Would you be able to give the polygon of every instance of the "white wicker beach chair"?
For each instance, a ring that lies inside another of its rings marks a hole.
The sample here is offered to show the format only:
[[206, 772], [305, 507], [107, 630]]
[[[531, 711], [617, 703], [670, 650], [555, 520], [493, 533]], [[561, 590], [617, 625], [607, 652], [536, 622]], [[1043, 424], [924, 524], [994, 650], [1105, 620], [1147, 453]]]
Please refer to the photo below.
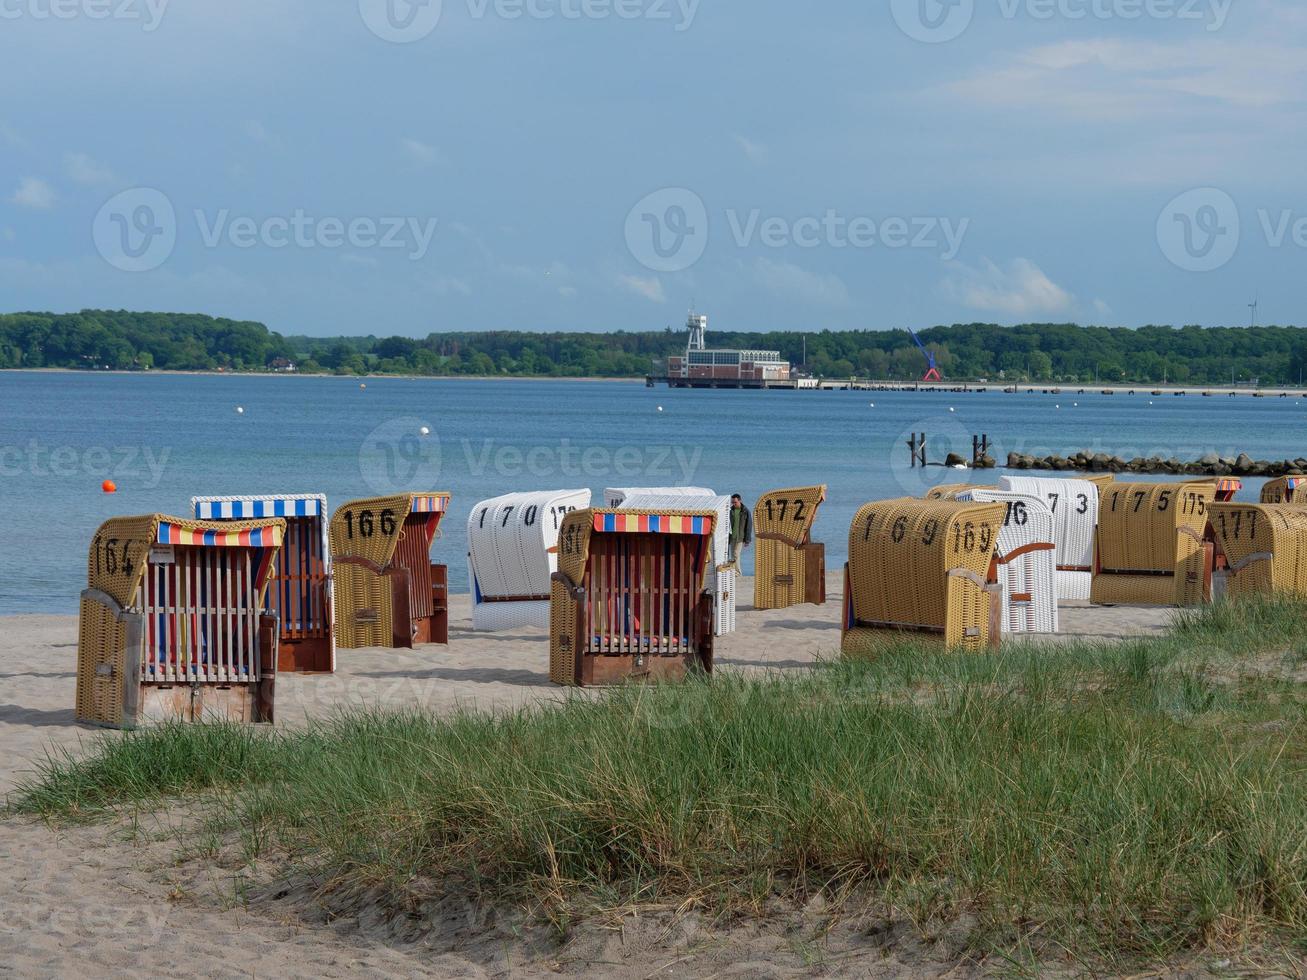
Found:
[[978, 489], [958, 494], [959, 502], [1002, 503], [1008, 508], [998, 533], [994, 563], [997, 580], [1003, 591], [1002, 630], [1006, 633], [1057, 633], [1058, 625], [1055, 526], [1051, 508], [1038, 496], [1014, 492]]
[[487, 500], [474, 507], [468, 520], [469, 577], [473, 598], [473, 628], [479, 631], [496, 632], [528, 626], [549, 627], [550, 575], [557, 570], [557, 547], [559, 530], [567, 513], [590, 507], [591, 491], [584, 489], [510, 494]]
[[1058, 595], [1060, 601], [1089, 601], [1092, 583], [1095, 537], [1099, 512], [1099, 487], [1090, 481], [1082, 480], [1003, 476], [1000, 481], [1000, 490], [1032, 495], [1046, 501], [1053, 517], [1056, 552]]
[[630, 493], [621, 505], [621, 509], [636, 509], [654, 511], [685, 509], [700, 511], [713, 511], [717, 516], [713, 531], [712, 567], [708, 571], [706, 580], [714, 599], [714, 635], [721, 636], [735, 631], [736, 622], [736, 600], [737, 570], [732, 561], [729, 539], [730, 529], [730, 498], [709, 493], [703, 495], [671, 494], [660, 492]]

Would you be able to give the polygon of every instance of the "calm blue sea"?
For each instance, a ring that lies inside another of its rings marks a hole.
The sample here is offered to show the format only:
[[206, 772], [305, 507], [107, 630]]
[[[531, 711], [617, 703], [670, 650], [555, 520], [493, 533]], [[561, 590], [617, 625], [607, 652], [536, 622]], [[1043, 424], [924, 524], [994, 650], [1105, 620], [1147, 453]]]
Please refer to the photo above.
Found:
[[[971, 434], [988, 433], [1001, 463], [1007, 452], [1062, 453], [1084, 448], [1131, 456], [1159, 454], [1193, 458], [1207, 451], [1275, 459], [1307, 454], [1307, 400], [1084, 395], [918, 393], [671, 391], [627, 383], [442, 381], [330, 378], [0, 373], [0, 613], [76, 611], [90, 538], [100, 522], [113, 515], [155, 512], [187, 514], [192, 494], [326, 492], [333, 507], [351, 498], [409, 489], [453, 491], [453, 509], [433, 554], [449, 563], [455, 589], [466, 590], [465, 523], [475, 502], [504, 492], [554, 488], [695, 485], [754, 498], [767, 489], [818, 483], [831, 487], [814, 536], [827, 543], [830, 569], [844, 562], [848, 526], [857, 507], [866, 500], [920, 493], [935, 482], [958, 482], [968, 474], [908, 470], [904, 441], [912, 430], [930, 434], [932, 460], [953, 448], [969, 457]], [[99, 487], [105, 478], [117, 482], [118, 494], [106, 496]]]

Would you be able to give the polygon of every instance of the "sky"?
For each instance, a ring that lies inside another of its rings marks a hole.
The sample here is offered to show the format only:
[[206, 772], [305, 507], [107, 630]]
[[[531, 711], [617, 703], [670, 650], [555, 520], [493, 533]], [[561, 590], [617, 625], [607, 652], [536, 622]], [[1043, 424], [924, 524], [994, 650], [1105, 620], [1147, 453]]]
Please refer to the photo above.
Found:
[[1307, 10], [1301, 2], [1234, 0], [730, 0], [0, 0], [0, 311], [106, 308], [200, 313], [261, 321], [284, 334], [420, 336], [445, 330], [680, 329], [692, 305], [721, 330], [876, 329], [958, 322], [1242, 325], [1256, 299], [1258, 323], [1301, 324], [1307, 244]]

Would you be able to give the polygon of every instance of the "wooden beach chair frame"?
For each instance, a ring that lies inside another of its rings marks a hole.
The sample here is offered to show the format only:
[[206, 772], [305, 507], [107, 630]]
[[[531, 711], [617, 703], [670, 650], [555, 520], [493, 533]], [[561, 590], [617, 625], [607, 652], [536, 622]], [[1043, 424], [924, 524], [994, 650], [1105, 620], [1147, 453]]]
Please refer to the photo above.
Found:
[[326, 496], [321, 494], [272, 494], [233, 496], [196, 496], [190, 502], [195, 519], [220, 522], [277, 517], [286, 521], [286, 532], [267, 590], [268, 610], [278, 616], [280, 627], [278, 666], [279, 673], [334, 673], [336, 666], [333, 584], [329, 532], [329, 511]]
[[634, 680], [679, 680], [694, 672], [712, 674], [714, 650], [713, 600], [705, 581], [716, 517], [710, 510], [661, 511], [594, 509], [570, 513], [563, 524], [559, 545], [559, 569], [553, 574], [550, 633], [550, 680], [557, 685], [586, 687], [617, 684]]
[[351, 501], [336, 509], [330, 527], [335, 585], [337, 644], [347, 650], [368, 647], [411, 649], [420, 644], [448, 644], [448, 567], [431, 561], [430, 549], [452, 497], [446, 492], [404, 494]]
[[264, 612], [267, 586], [286, 527], [281, 519], [228, 522], [207, 522], [156, 515], [110, 519], [97, 530], [88, 555], [88, 587], [81, 595], [76, 698], [77, 721], [111, 728], [131, 728], [157, 721], [226, 719], [255, 723], [273, 723], [279, 628], [276, 616]]

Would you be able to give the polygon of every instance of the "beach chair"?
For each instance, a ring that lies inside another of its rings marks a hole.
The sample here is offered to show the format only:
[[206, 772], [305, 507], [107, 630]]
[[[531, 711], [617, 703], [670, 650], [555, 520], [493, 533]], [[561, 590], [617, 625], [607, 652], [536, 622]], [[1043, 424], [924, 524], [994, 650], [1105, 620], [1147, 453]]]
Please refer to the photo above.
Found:
[[1271, 592], [1307, 596], [1307, 508], [1283, 504], [1249, 504], [1218, 501], [1210, 506], [1209, 518], [1218, 552], [1226, 569], [1225, 595], [1233, 599], [1250, 594]]
[[1085, 474], [1078, 478], [1091, 483], [1098, 487], [1101, 496], [1103, 491], [1119, 482], [1115, 473], [1105, 473], [1103, 474]]
[[706, 589], [705, 575], [711, 555], [716, 514], [707, 510], [662, 511], [597, 509], [573, 512], [565, 519], [559, 540], [559, 568], [553, 575], [550, 635], [550, 679], [556, 684], [572, 686], [612, 685], [631, 680], [677, 680], [696, 670], [711, 674], [713, 663], [713, 598]]
[[973, 490], [984, 489], [997, 489], [997, 487], [968, 484], [943, 484], [928, 490], [923, 499], [932, 500], [956, 500], [960, 495]]
[[154, 515], [110, 519], [95, 532], [88, 558], [88, 586], [81, 596], [75, 714], [78, 721], [114, 728], [131, 728], [154, 721], [219, 719], [272, 724], [279, 630], [276, 615], [264, 613], [265, 593], [286, 527], [281, 519], [216, 523]]
[[1054, 522], [1054, 540], [1056, 544], [1057, 584], [1059, 602], [1090, 600], [1093, 575], [1094, 551], [1099, 512], [1099, 485], [1089, 480], [1003, 476], [1000, 481], [1001, 490], [1035, 496], [1047, 503]]
[[1058, 632], [1058, 607], [1055, 523], [1051, 509], [1040, 496], [1010, 491], [976, 489], [959, 495], [958, 502], [991, 503], [1004, 504], [1006, 511], [998, 532], [996, 548], [988, 580], [1001, 586], [1003, 603], [1001, 628], [1004, 633], [1052, 634]]
[[266, 495], [260, 496], [194, 497], [190, 502], [195, 519], [221, 522], [279, 517], [286, 522], [285, 540], [272, 569], [267, 595], [267, 610], [279, 618], [278, 672], [332, 673], [335, 669], [335, 648], [331, 561], [328, 534], [328, 506], [324, 495]]
[[635, 495], [650, 495], [688, 497], [716, 496], [715, 491], [706, 488], [694, 487], [648, 487], [640, 488], [629, 487], [625, 488], [605, 488], [603, 499], [605, 508], [617, 509], [623, 506], [628, 497]]
[[948, 649], [980, 651], [999, 644], [1002, 631], [1002, 588], [988, 579], [1006, 506], [1002, 504], [904, 498], [866, 504], [859, 510], [851, 527], [845, 576], [842, 650], [844, 657], [874, 657], [889, 643], [910, 634], [938, 639]]
[[1307, 476], [1299, 475], [1290, 475], [1269, 480], [1262, 488], [1260, 501], [1265, 504], [1298, 504], [1307, 503]]
[[1117, 482], [1101, 492], [1094, 578], [1091, 589], [1091, 603], [1104, 605], [1131, 604], [1186, 606], [1201, 604], [1211, 593], [1210, 571], [1213, 564], [1211, 545], [1204, 542], [1208, 509], [1214, 501], [1216, 485], [1212, 480], [1191, 482], [1153, 483]]
[[1237, 478], [1214, 478], [1215, 488], [1215, 502], [1228, 502], [1233, 501], [1238, 492], [1243, 489], [1243, 481]]
[[357, 500], [344, 505], [334, 513], [329, 527], [333, 563], [337, 642], [343, 648], [413, 648], [416, 644], [448, 644], [448, 566], [431, 564], [430, 549], [451, 498], [449, 493], [408, 493], [388, 497]]
[[713, 545], [709, 555], [706, 576], [709, 591], [714, 597], [714, 635], [723, 636], [736, 630], [736, 595], [738, 571], [732, 557], [729, 538], [731, 499], [725, 496], [684, 496], [656, 494], [634, 494], [628, 496], [620, 509], [632, 509], [659, 512], [681, 509], [700, 511], [711, 511], [717, 516], [714, 524]]
[[811, 542], [811, 531], [820, 506], [826, 499], [826, 485], [775, 490], [762, 496], [753, 511], [754, 535], [756, 546], [754, 608], [759, 609], [781, 609], [800, 604], [824, 604], [826, 600], [825, 565], [825, 545]]
[[467, 529], [469, 578], [473, 599], [472, 621], [474, 630], [496, 632], [528, 626], [548, 627], [552, 572], [557, 571], [557, 546], [560, 529], [567, 514], [590, 507], [590, 489], [508, 494], [481, 502], [470, 513]]

